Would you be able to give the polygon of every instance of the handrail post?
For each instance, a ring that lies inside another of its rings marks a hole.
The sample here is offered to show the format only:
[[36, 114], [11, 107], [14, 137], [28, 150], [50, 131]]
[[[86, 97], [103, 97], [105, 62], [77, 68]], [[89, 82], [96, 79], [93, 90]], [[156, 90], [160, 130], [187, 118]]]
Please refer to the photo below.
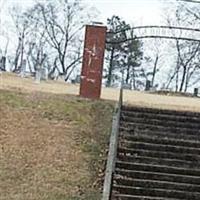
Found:
[[113, 117], [112, 130], [111, 134], [110, 139], [109, 151], [108, 156], [106, 169], [104, 183], [103, 191], [103, 195], [102, 200], [110, 200], [111, 193], [112, 189], [112, 185], [113, 173], [115, 168], [117, 152], [118, 141], [119, 129], [119, 124], [120, 120], [121, 110], [123, 99], [123, 90], [121, 87], [120, 91], [120, 95], [118, 104], [116, 106], [115, 113]]

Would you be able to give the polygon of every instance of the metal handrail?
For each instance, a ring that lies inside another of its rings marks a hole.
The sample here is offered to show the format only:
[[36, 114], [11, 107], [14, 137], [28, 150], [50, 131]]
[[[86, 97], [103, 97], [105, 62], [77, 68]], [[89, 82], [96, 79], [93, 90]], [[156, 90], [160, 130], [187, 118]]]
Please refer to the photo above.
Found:
[[102, 200], [110, 200], [112, 189], [112, 185], [113, 175], [115, 168], [117, 152], [118, 141], [119, 131], [119, 126], [121, 111], [121, 109], [123, 101], [123, 90], [121, 87], [120, 92], [120, 94], [119, 101], [116, 106], [115, 111], [113, 118], [112, 126], [112, 130], [111, 134], [110, 139], [109, 151], [108, 156], [106, 169], [104, 183]]

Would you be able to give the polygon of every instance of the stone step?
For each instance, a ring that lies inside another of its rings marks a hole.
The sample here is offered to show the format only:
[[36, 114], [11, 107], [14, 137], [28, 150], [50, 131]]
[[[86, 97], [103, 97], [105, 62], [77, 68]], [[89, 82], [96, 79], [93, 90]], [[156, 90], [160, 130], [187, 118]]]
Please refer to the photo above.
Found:
[[181, 116], [193, 117], [200, 118], [200, 112], [181, 111], [172, 110], [160, 109], [148, 108], [138, 107], [122, 106], [122, 112], [126, 111], [131, 112], [149, 113], [154, 114], [160, 114], [169, 115], [173, 115], [178, 117], [178, 116], [182, 117]]
[[200, 185], [186, 184], [182, 183], [178, 183], [163, 181], [159, 181], [147, 179], [132, 179], [124, 177], [119, 177], [115, 176], [114, 179], [114, 184], [119, 185], [121, 185], [131, 187], [137, 187], [152, 188], [172, 190], [181, 191], [196, 192], [200, 193]]
[[166, 133], [170, 133], [179, 134], [179, 133], [183, 134], [187, 134], [198, 137], [199, 139], [200, 135], [200, 129], [183, 128], [173, 127], [168, 126], [156, 125], [145, 123], [133, 123], [122, 121], [120, 123], [120, 128], [127, 128], [131, 130], [141, 130], [141, 129], [149, 131], [157, 131]]
[[181, 133], [168, 132], [156, 130], [151, 130], [142, 128], [142, 126], [138, 126], [132, 129], [128, 127], [120, 127], [119, 132], [120, 130], [121, 135], [129, 134], [130, 135], [134, 135], [141, 136], [139, 135], [150, 136], [159, 138], [170, 139], [189, 140], [191, 140], [197, 142], [197, 143], [200, 142], [200, 134], [195, 134], [193, 131], [192, 135]]
[[115, 172], [116, 175], [128, 178], [137, 179], [148, 179], [158, 181], [164, 181], [178, 183], [183, 183], [196, 185], [200, 185], [200, 177], [194, 176], [184, 175], [178, 174], [180, 175], [175, 174], [171, 174], [159, 172], [154, 172], [146, 171], [138, 170], [140, 171], [133, 170], [129, 170], [117, 168], [116, 167]]
[[143, 196], [132, 195], [120, 194], [119, 194], [113, 194], [112, 199], [113, 200], [181, 200], [179, 199], [161, 197], [157, 197]]
[[186, 154], [181, 152], [181, 153], [168, 152], [156, 151], [150, 150], [152, 151], [142, 149], [138, 149], [122, 148], [119, 147], [118, 150], [118, 156], [119, 154], [130, 155], [135, 156], [135, 155], [143, 157], [152, 157], [157, 158], [170, 159], [174, 159], [186, 161], [190, 161], [196, 163], [196, 164], [199, 163], [200, 159], [200, 155], [192, 154]]
[[155, 165], [139, 163], [134, 163], [121, 161], [117, 161], [116, 163], [116, 167], [120, 169], [124, 169], [138, 171], [143, 171], [150, 172], [171, 174], [178, 175], [184, 175], [198, 177], [200, 178], [200, 171], [199, 169], [191, 168], [186, 168], [174, 167], [166, 165]]
[[200, 149], [196, 148], [188, 147], [179, 146], [171, 145], [164, 145], [152, 143], [138, 142], [124, 140], [119, 142], [119, 147], [122, 148], [137, 149], [141, 149], [151, 151], [168, 152], [178, 153], [189, 154], [195, 154], [200, 155]]
[[188, 122], [196, 124], [199, 124], [200, 122], [200, 115], [199, 117], [193, 116], [195, 117], [184, 115], [174, 115], [162, 114], [158, 114], [142, 112], [138, 112], [122, 111], [121, 113], [121, 117], [128, 117], [133, 119], [136, 118], [141, 118], [154, 119], [167, 121], [182, 122]]
[[139, 187], [129, 187], [121, 185], [114, 185], [113, 188], [114, 191], [125, 194], [130, 195], [139, 195], [143, 196], [144, 195], [154, 197], [160, 197], [173, 198], [177, 198], [187, 200], [199, 200], [200, 196], [200, 193], [195, 193], [193, 192], [191, 193], [187, 191], [178, 191], [174, 190], [160, 189], [154, 189]]
[[165, 120], [161, 119], [156, 119], [152, 116], [151, 118], [137, 118], [139, 117], [132, 118], [134, 117], [121, 116], [121, 122], [134, 123], [140, 123], [156, 125], [163, 126], [168, 126], [180, 128], [186, 128], [194, 130], [195, 129], [200, 129], [200, 122], [196, 123], [192, 123], [189, 121], [181, 122], [183, 121], [173, 121], [166, 119]]
[[133, 156], [127, 154], [127, 155], [122, 154], [118, 154], [117, 158], [119, 161], [130, 162], [137, 164], [140, 163], [146, 164], [159, 165], [164, 165], [164, 166], [168, 165], [174, 167], [194, 168], [199, 168], [200, 166], [200, 160], [197, 164], [197, 162], [189, 161], [187, 161], [175, 159], [169, 159], [153, 157], [147, 157], [135, 155]]
[[200, 142], [196, 141], [186, 140], [188, 139], [184, 140], [183, 138], [181, 139], [174, 139], [154, 136], [152, 135], [138, 135], [124, 134], [120, 134], [119, 136], [119, 140], [122, 141], [127, 140], [125, 141], [129, 141], [140, 142], [141, 141], [145, 143], [151, 143], [165, 145], [172, 145], [186, 147], [196, 148], [200, 149]]

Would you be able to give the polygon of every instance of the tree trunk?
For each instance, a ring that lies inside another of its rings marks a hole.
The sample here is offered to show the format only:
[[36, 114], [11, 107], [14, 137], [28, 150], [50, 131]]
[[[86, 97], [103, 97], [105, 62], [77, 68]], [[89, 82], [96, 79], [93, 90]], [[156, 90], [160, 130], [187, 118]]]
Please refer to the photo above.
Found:
[[180, 69], [179, 65], [179, 61], [177, 61], [176, 72], [177, 70], [176, 77], [176, 85], [175, 92], [178, 92], [179, 80], [179, 69]]
[[126, 77], [126, 81], [125, 79], [126, 84], [129, 84], [130, 76], [130, 65], [128, 64]]
[[16, 72], [18, 68], [18, 63], [20, 55], [20, 51], [21, 41], [19, 37], [18, 45], [15, 56], [14, 65], [13, 73], [14, 72]]
[[136, 85], [135, 74], [135, 70], [136, 69], [132, 68], [132, 89], [136, 90]]
[[184, 92], [187, 92], [189, 82], [190, 78], [190, 68], [187, 69], [186, 78], [185, 85]]
[[111, 86], [113, 71], [113, 62], [115, 49], [116, 48], [112, 47], [110, 59], [109, 66], [108, 74], [106, 86], [109, 87]]
[[183, 69], [183, 73], [180, 87], [179, 92], [182, 92], [185, 81], [186, 75], [186, 66], [184, 66]]
[[20, 69], [19, 69], [21, 73], [23, 63], [24, 51], [24, 40], [25, 36], [23, 31], [22, 35], [21, 46], [21, 52], [20, 65]]
[[157, 54], [155, 61], [154, 66], [152, 79], [151, 84], [152, 88], [154, 85], [154, 83], [156, 74], [158, 61], [159, 59], [159, 58]]

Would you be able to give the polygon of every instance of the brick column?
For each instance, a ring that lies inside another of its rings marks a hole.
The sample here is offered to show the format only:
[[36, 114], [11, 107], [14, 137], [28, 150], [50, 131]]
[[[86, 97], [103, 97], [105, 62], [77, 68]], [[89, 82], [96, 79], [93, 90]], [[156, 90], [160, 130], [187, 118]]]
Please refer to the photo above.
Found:
[[100, 26], [87, 25], [86, 28], [85, 41], [83, 59], [82, 70], [81, 75], [80, 96], [87, 98], [94, 99], [99, 99], [101, 95], [102, 74], [103, 70], [104, 56], [105, 49], [106, 33], [106, 27]]

